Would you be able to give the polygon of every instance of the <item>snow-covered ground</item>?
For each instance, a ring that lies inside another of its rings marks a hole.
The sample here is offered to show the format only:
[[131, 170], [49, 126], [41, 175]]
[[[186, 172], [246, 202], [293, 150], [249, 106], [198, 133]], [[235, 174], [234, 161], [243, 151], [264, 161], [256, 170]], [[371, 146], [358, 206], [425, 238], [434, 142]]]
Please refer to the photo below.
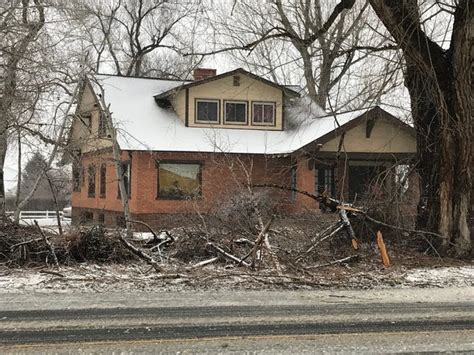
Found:
[[32, 268], [0, 268], [0, 293], [39, 291], [40, 292], [74, 292], [78, 291], [95, 292], [113, 291], [117, 292], [138, 291], [172, 291], [200, 289], [233, 289], [237, 290], [256, 289], [282, 289], [343, 288], [368, 289], [415, 288], [474, 287], [474, 266], [443, 267], [430, 269], [424, 268], [413, 269], [405, 271], [394, 270], [387, 274], [383, 275], [375, 273], [357, 273], [353, 275], [355, 282], [348, 280], [336, 281], [328, 277], [320, 284], [311, 286], [292, 282], [293, 278], [273, 278], [263, 272], [254, 272], [248, 273], [235, 270], [227, 270], [222, 267], [210, 266], [198, 271], [179, 270], [171, 267], [164, 268], [162, 273], [155, 273], [147, 264], [135, 263], [127, 265], [111, 264], [106, 265], [88, 264], [80, 264], [73, 266], [63, 267], [59, 270]]

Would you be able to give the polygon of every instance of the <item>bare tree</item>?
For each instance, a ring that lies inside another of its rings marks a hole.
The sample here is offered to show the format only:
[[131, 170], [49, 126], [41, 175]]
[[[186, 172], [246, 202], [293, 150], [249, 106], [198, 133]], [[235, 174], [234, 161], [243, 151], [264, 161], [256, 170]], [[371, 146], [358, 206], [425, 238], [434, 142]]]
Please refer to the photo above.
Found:
[[[183, 31], [183, 29], [198, 9], [199, 1], [137, 0], [116, 0], [106, 4], [90, 0], [85, 5], [75, 9], [84, 15], [82, 25], [88, 36], [88, 40], [92, 65], [95, 71], [103, 70], [110, 71], [106, 68], [114, 67], [113, 72], [119, 75], [130, 76], [139, 76], [155, 74], [151, 69], [151, 64], [164, 64], [164, 70], [157, 69], [159, 74], [164, 73], [172, 76], [177, 74], [171, 71], [167, 59], [183, 47], [190, 45], [190, 36]], [[180, 60], [181, 64], [195, 64], [193, 59]], [[176, 54], [172, 59], [177, 59]]]
[[[2, 40], [1, 47], [1, 70], [2, 82], [0, 92], [0, 212], [5, 213], [5, 198], [4, 175], [3, 171], [7, 149], [9, 125], [11, 125], [12, 109], [18, 98], [18, 89], [19, 63], [25, 56], [30, 46], [36, 39], [45, 22], [44, 7], [42, 0], [35, 0], [32, 2], [28, 0], [16, 1], [13, 0], [4, 6], [0, 7], [0, 28]], [[19, 19], [19, 12], [21, 15]]]
[[[436, 2], [430, 12], [423, 13], [420, 4], [414, 0], [395, 2], [383, 0], [371, 0], [371, 5], [402, 51], [406, 67], [404, 72], [405, 84], [410, 94], [413, 120], [417, 131], [418, 151], [419, 161], [418, 170], [421, 177], [421, 199], [418, 210], [418, 228], [434, 231], [446, 237], [441, 243], [441, 252], [446, 253], [454, 242], [454, 253], [458, 256], [468, 256], [471, 250], [470, 221], [473, 153], [472, 146], [472, 98], [471, 94], [472, 76], [472, 52], [474, 8], [469, 1], [463, 0], [451, 3]], [[444, 32], [451, 35], [448, 48], [443, 48], [443, 44], [436, 41], [426, 30], [429, 19], [440, 13], [449, 16], [450, 20], [444, 22]]]
[[[385, 63], [380, 56], [390, 58], [397, 52], [386, 50], [396, 48], [369, 26], [370, 18], [377, 25], [376, 17], [366, 1], [357, 4], [353, 1], [335, 1], [323, 2], [319, 0], [296, 0], [286, 1], [275, 0], [268, 2], [238, 1], [230, 16], [228, 6], [223, 8], [216, 16], [218, 20], [228, 14], [216, 27], [217, 34], [223, 32], [222, 48], [240, 49], [231, 52], [236, 61], [280, 83], [303, 82], [310, 97], [325, 110], [331, 93], [333, 109], [354, 108], [377, 99], [396, 84], [398, 77], [365, 70], [361, 73], [361, 66], [370, 60], [372, 67], [376, 61], [378, 67]], [[340, 90], [354, 84], [357, 81], [357, 87], [352, 90]], [[363, 86], [360, 79], [363, 75]]]

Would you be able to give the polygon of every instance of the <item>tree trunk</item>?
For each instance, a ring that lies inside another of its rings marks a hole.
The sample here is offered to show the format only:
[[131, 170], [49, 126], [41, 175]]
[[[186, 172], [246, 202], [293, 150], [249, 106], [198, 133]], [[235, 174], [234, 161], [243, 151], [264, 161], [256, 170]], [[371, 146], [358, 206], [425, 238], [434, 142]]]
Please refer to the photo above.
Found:
[[429, 39], [422, 29], [416, 1], [392, 2], [385, 0], [371, 0], [372, 7], [390, 32], [402, 50], [406, 64], [405, 77], [405, 84], [410, 94], [413, 120], [417, 134], [417, 147], [419, 162], [418, 169], [421, 179], [420, 189], [421, 197], [418, 209], [417, 228], [435, 232], [445, 237], [438, 242], [439, 253], [445, 255], [451, 253], [458, 257], [468, 256], [471, 252], [471, 238], [469, 229], [472, 182], [472, 140], [473, 136], [471, 117], [471, 64], [469, 36], [473, 36], [468, 25], [474, 15], [473, 7], [468, 5], [468, 1], [459, 1], [455, 11], [450, 48], [446, 51]]

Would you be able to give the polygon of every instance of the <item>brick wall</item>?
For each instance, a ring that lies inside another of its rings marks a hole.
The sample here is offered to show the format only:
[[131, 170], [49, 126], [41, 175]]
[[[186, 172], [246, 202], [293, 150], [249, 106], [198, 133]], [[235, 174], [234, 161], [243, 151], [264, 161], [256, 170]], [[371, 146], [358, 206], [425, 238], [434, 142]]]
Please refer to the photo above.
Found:
[[[281, 185], [290, 185], [291, 158], [273, 158], [260, 155], [233, 155], [202, 153], [159, 152], [136, 151], [130, 152], [126, 151], [121, 154], [124, 161], [131, 161], [131, 197], [129, 201], [130, 211], [135, 218], [158, 224], [165, 220], [171, 221], [173, 216], [184, 216], [188, 213], [193, 213], [197, 210], [206, 213], [228, 201], [229, 197], [237, 194], [245, 188], [244, 182], [250, 180], [251, 184], [273, 183]], [[118, 185], [111, 152], [106, 151], [95, 155], [87, 155], [82, 158], [82, 166], [85, 174], [80, 192], [73, 192], [72, 196], [73, 216], [73, 222], [79, 221], [84, 216], [84, 212], [91, 212], [93, 216], [93, 222], [98, 222], [99, 214], [104, 214], [106, 224], [115, 224], [122, 210], [121, 200], [118, 196]], [[201, 166], [201, 185], [202, 197], [195, 201], [183, 200], [170, 200], [157, 197], [158, 185], [158, 170], [155, 163], [160, 160], [177, 162], [181, 161], [190, 162], [200, 162]], [[291, 210], [299, 205], [299, 201], [291, 202], [289, 192], [273, 189], [269, 190], [270, 197], [279, 202], [280, 208]], [[88, 169], [91, 165], [96, 166], [96, 194], [94, 198], [88, 197]], [[106, 164], [107, 168], [106, 179], [106, 197], [99, 197], [100, 175], [100, 164]], [[254, 191], [261, 191], [257, 187]]]

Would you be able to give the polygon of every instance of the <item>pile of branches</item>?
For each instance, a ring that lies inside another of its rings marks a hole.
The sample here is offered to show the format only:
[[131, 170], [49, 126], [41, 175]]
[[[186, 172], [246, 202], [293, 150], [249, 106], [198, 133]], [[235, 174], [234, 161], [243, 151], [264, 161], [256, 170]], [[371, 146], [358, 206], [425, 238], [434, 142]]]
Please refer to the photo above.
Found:
[[59, 267], [60, 264], [89, 261], [96, 262], [124, 262], [136, 257], [120, 242], [117, 233], [106, 231], [102, 226], [95, 226], [79, 230], [73, 230], [65, 237], [43, 230], [38, 225], [24, 226], [13, 223], [9, 218], [0, 218], [0, 264], [8, 266], [43, 265], [53, 265]]

